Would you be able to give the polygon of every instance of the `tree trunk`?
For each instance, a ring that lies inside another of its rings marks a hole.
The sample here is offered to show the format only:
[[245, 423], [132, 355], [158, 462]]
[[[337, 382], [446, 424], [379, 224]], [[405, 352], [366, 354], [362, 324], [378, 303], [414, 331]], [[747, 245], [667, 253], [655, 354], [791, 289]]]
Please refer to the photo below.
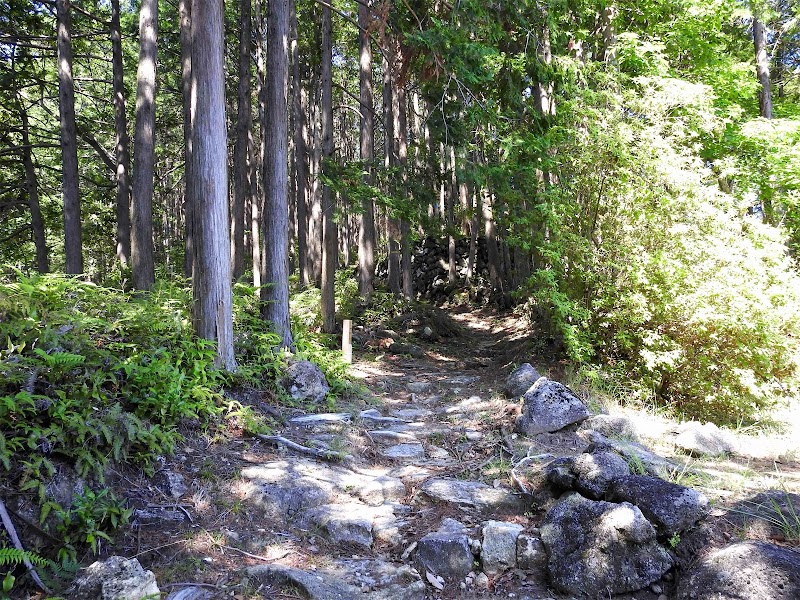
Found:
[[[360, 128], [360, 158], [364, 165], [363, 183], [370, 186], [373, 181], [374, 139], [374, 118], [372, 68], [372, 53], [370, 39], [366, 32], [369, 23], [370, 9], [364, 4], [359, 4], [358, 13], [360, 54], [359, 59], [360, 68], [359, 72]], [[364, 198], [360, 221], [358, 247], [359, 273], [359, 290], [362, 297], [369, 298], [374, 290], [375, 256], [375, 236], [374, 203], [372, 197]]]
[[262, 139], [257, 153], [251, 135], [250, 139], [252, 196], [251, 203], [251, 245], [253, 272], [253, 286], [259, 289], [263, 282], [264, 250], [264, 245], [261, 233], [264, 226], [263, 221], [264, 196], [263, 179], [259, 179], [258, 175], [264, 172], [264, 153], [263, 136], [266, 129], [265, 93], [264, 89], [265, 85], [266, 69], [264, 54], [265, 46], [265, 26], [263, 17], [261, 0], [255, 0], [256, 46], [257, 63], [256, 92], [258, 108], [258, 118]]
[[184, 262], [184, 275], [192, 278], [194, 253], [193, 240], [193, 210], [196, 203], [194, 189], [194, 178], [191, 173], [192, 158], [191, 153], [191, 96], [192, 74], [191, 21], [191, 0], [179, 0], [181, 63], [182, 69], [181, 78], [183, 109], [184, 165], [184, 241], [185, 245]]
[[754, 43], [757, 75], [761, 88], [759, 95], [759, 102], [760, 116], [767, 119], [773, 119], [773, 111], [769, 61], [766, 49], [766, 34], [765, 27], [762, 21], [754, 17], [753, 22], [753, 35]]
[[313, 122], [311, 134], [312, 140], [311, 167], [310, 168], [312, 184], [310, 192], [310, 211], [308, 245], [309, 249], [310, 276], [317, 287], [321, 287], [322, 255], [323, 227], [323, 214], [321, 200], [321, 165], [322, 151], [320, 113], [317, 90], [314, 94], [313, 108], [310, 115]]
[[[396, 87], [393, 102], [393, 110], [395, 117], [395, 133], [397, 140], [397, 165], [401, 172], [400, 181], [401, 188], [399, 193], [406, 201], [407, 187], [407, 150], [408, 142], [407, 129], [406, 100], [405, 89], [396, 81]], [[401, 217], [400, 222], [402, 287], [403, 296], [408, 299], [413, 299], [414, 295], [413, 277], [411, 264], [412, 256], [412, 243], [410, 226], [407, 217]]]
[[[384, 122], [384, 165], [387, 170], [397, 166], [397, 155], [395, 145], [395, 129], [393, 79], [391, 71], [393, 62], [387, 58], [388, 51], [384, 49], [383, 70], [383, 100]], [[401, 237], [397, 220], [391, 213], [391, 209], [387, 209], [387, 213], [388, 267], [387, 281], [390, 291], [398, 295], [401, 294], [401, 251], [399, 241]], [[387, 192], [392, 193], [391, 188]]]
[[192, 174], [196, 180], [197, 200], [194, 223], [195, 277], [193, 286], [195, 331], [199, 338], [217, 341], [217, 366], [230, 371], [235, 369], [233, 342], [229, 213], [228, 207], [227, 153], [224, 84], [224, 26], [222, 1], [193, 0], [191, 9], [192, 55]]
[[263, 175], [265, 203], [264, 210], [265, 271], [264, 280], [265, 286], [261, 288], [262, 309], [263, 317], [271, 322], [281, 341], [281, 347], [293, 348], [289, 310], [289, 231], [288, 190], [288, 122], [287, 103], [289, 59], [287, 42], [289, 38], [290, 12], [290, 0], [270, 0], [267, 11], [267, 32], [265, 50], [267, 79], [262, 89], [264, 96], [265, 129], [262, 136]]
[[141, 290], [149, 290], [154, 282], [154, 255], [152, 204], [154, 187], [155, 141], [155, 109], [158, 6], [157, 0], [142, 0], [140, 4], [139, 22], [140, 50], [137, 74], [136, 119], [134, 146], [135, 169], [133, 174], [132, 219], [131, 248], [134, 286]]
[[[321, 289], [322, 330], [326, 333], [333, 333], [335, 329], [335, 297], [334, 282], [338, 249], [336, 225], [334, 218], [334, 197], [329, 185], [323, 184], [322, 202], [323, 234]], [[333, 150], [332, 71], [332, 24], [330, 6], [322, 6], [322, 47], [321, 70], [322, 102], [321, 110], [323, 171], [326, 162], [332, 160]]]
[[250, 192], [248, 156], [248, 144], [251, 132], [251, 0], [241, 0], [238, 77], [236, 136], [233, 161], [234, 172], [232, 214], [232, 253], [233, 279], [239, 279], [244, 272], [245, 264], [245, 247], [244, 240], [246, 199]]
[[483, 189], [483, 207], [484, 233], [486, 241], [489, 276], [491, 286], [496, 290], [500, 289], [500, 258], [492, 210], [492, 200], [488, 190]]
[[114, 111], [115, 137], [116, 141], [116, 176], [117, 183], [116, 206], [117, 229], [116, 238], [117, 242], [116, 251], [117, 258], [123, 267], [127, 266], [130, 261], [131, 244], [130, 203], [130, 180], [129, 139], [127, 131], [127, 119], [125, 107], [125, 92], [123, 82], [123, 55], [122, 51], [119, 0], [111, 0], [111, 28]]
[[48, 273], [49, 267], [48, 250], [46, 244], [46, 236], [44, 222], [39, 203], [38, 180], [32, 154], [29, 130], [29, 121], [28, 116], [20, 100], [16, 97], [16, 102], [22, 127], [22, 158], [26, 176], [26, 186], [28, 194], [28, 203], [31, 216], [31, 225], [36, 252], [37, 264], [37, 270], [41, 273]]
[[305, 125], [306, 121], [303, 98], [304, 94], [300, 72], [300, 62], [296, 10], [292, 11], [292, 28], [294, 33], [292, 45], [293, 92], [292, 103], [294, 118], [295, 163], [295, 199], [297, 220], [298, 264], [301, 286], [305, 288], [311, 284], [311, 266], [309, 260], [308, 237], [308, 208], [306, 191], [308, 183], [308, 174], [306, 166], [307, 149]]
[[73, 57], [71, 41], [71, 0], [57, 0], [57, 10], [58, 32], [57, 36], [60, 122], [62, 157], [62, 174], [64, 214], [65, 254], [66, 274], [78, 274], [83, 272], [82, 236], [80, 201], [78, 183], [77, 136], [75, 119], [74, 94], [72, 67]]
[[454, 206], [457, 186], [455, 168], [456, 170], [455, 151], [453, 146], [446, 147], [449, 181], [449, 191], [446, 196], [446, 223], [448, 231], [448, 281], [453, 284], [457, 281], [456, 258], [456, 242], [454, 234], [455, 227]]
[[603, 8], [602, 19], [602, 60], [608, 63], [616, 63], [616, 36], [613, 22], [617, 12], [617, 7], [612, 4]]

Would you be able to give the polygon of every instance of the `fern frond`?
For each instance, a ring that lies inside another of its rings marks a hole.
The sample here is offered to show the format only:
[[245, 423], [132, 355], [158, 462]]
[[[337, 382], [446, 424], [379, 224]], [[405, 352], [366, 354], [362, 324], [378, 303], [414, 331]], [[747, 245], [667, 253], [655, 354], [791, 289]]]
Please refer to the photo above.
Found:
[[17, 565], [22, 564], [27, 560], [36, 566], [43, 567], [47, 564], [47, 560], [35, 553], [14, 548], [8, 547], [0, 548], [0, 567], [8, 565], [16, 566]]

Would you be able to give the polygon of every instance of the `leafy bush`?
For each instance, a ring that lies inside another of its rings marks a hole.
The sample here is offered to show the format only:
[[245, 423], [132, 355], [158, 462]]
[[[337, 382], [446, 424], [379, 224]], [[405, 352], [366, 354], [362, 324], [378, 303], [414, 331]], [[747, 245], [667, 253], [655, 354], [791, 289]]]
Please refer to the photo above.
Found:
[[[773, 404], [791, 396], [798, 368], [796, 336], [800, 322], [800, 280], [783, 244], [784, 232], [745, 215], [746, 209], [734, 196], [720, 192], [716, 176], [693, 155], [704, 136], [714, 135], [713, 98], [705, 87], [662, 78], [639, 78], [628, 92], [602, 92], [602, 88], [577, 94], [573, 104], [562, 107], [563, 127], [581, 134], [556, 140], [561, 163], [561, 193], [550, 195], [549, 235], [538, 239], [536, 252], [543, 260], [526, 287], [531, 305], [544, 310], [571, 358], [591, 371], [597, 383], [632, 380], [637, 386], [639, 399], [649, 398], [685, 416], [722, 423], [752, 422]], [[603, 103], [617, 103], [619, 111], [605, 111], [597, 124], [586, 124], [582, 116], [601, 98]], [[678, 126], [674, 114], [683, 114]], [[584, 173], [572, 180], [570, 173]]]

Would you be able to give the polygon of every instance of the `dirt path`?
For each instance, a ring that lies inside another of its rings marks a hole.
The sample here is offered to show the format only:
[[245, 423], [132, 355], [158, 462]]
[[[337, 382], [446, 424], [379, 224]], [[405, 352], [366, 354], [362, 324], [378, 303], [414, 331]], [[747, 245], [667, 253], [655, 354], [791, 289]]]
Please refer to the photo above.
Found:
[[[587, 446], [586, 435], [575, 428], [528, 438], [512, 433], [520, 403], [502, 397], [502, 384], [514, 365], [538, 354], [537, 368], [557, 378], [562, 366], [551, 357], [542, 358], [549, 346], [528, 332], [517, 317], [467, 311], [451, 316], [461, 333], [437, 339], [437, 331], [424, 332], [425, 323], [411, 321], [407, 331], [374, 333], [364, 340], [369, 351], [357, 352], [351, 373], [371, 392], [368, 404], [329, 414], [289, 415], [280, 435], [306, 447], [349, 456], [343, 463], [325, 461], [252, 438], [194, 439], [163, 470], [183, 477], [187, 489], [182, 493], [144, 481], [129, 481], [133, 502], [154, 514], [151, 523], [141, 516], [123, 544], [123, 555], [137, 556], [146, 567], [155, 570], [163, 592], [185, 591], [180, 600], [207, 598], [313, 598], [329, 600], [349, 598], [406, 600], [498, 596], [540, 600], [562, 597], [547, 588], [541, 545], [533, 535], [545, 510], [519, 493], [527, 485], [510, 471], [523, 457], [576, 455]], [[740, 532], [729, 513], [719, 508], [768, 487], [800, 488], [797, 456], [761, 457], [745, 454], [722, 462], [674, 457], [684, 483], [703, 488], [719, 504], [712, 516], [714, 533], [703, 542], [721, 544]], [[643, 436], [663, 455], [675, 454], [663, 437], [673, 424], [654, 415], [628, 412], [631, 421], [654, 437]], [[505, 564], [501, 549], [493, 556], [488, 548], [509, 531], [530, 545], [525, 563]], [[671, 586], [670, 579], [622, 599], [664, 600]], [[193, 582], [201, 584], [192, 596], [186, 591]], [[761, 536], [773, 537], [768, 528]]]

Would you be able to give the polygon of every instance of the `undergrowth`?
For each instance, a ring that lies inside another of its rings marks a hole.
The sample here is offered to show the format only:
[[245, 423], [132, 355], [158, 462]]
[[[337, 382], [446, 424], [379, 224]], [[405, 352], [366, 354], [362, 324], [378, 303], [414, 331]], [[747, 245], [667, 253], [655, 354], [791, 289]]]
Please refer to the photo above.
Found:
[[[62, 543], [59, 548], [42, 548], [67, 564], [86, 548], [96, 553], [102, 543], [111, 541], [112, 531], [128, 521], [132, 512], [103, 485], [111, 463], [130, 463], [152, 475], [158, 456], [171, 453], [186, 430], [224, 427], [226, 419], [234, 419], [245, 428], [259, 433], [265, 425], [250, 408], [226, 399], [222, 390], [233, 385], [275, 388], [277, 397], [287, 399], [274, 384], [283, 369], [287, 357], [273, 350], [279, 340], [260, 316], [256, 289], [238, 283], [234, 291], [235, 338], [238, 372], [233, 375], [214, 368], [215, 344], [193, 337], [190, 314], [191, 293], [188, 287], [160, 282], [150, 294], [129, 293], [58, 275], [30, 276], [15, 271], [0, 283], [0, 497], [27, 497], [39, 510], [40, 526]], [[329, 354], [323, 341], [296, 322], [297, 355], [318, 362], [332, 384], [333, 395], [347, 387], [343, 362]], [[69, 506], [61, 506], [49, 490], [58, 474], [71, 471], [85, 486], [82, 493], [75, 494]], [[0, 537], [0, 550], [7, 558], [6, 542]], [[0, 567], [0, 579], [10, 570]]]

